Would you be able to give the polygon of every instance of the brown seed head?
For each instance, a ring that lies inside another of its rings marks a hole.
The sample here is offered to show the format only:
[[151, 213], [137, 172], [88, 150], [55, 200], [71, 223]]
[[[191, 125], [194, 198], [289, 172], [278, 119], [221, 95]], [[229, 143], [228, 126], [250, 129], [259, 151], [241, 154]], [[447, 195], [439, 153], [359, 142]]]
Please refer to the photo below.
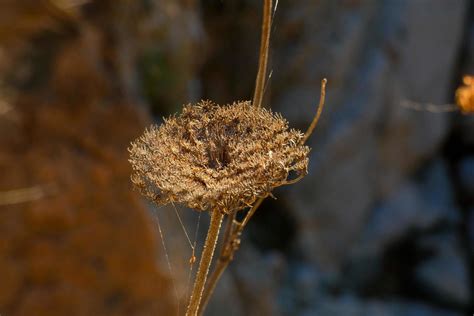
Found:
[[464, 85], [459, 87], [456, 91], [456, 95], [455, 96], [457, 104], [463, 113], [466, 114], [474, 113], [474, 76], [465, 75], [463, 79]]
[[289, 129], [287, 121], [279, 114], [275, 114], [266, 109], [254, 107], [248, 102], [237, 102], [230, 105], [220, 106], [208, 101], [202, 101], [196, 105], [186, 105], [180, 115], [167, 119], [160, 127], [152, 126], [138, 139], [131, 143], [130, 154], [130, 161], [133, 167], [132, 182], [141, 193], [159, 205], [172, 202], [181, 203], [198, 210], [206, 210], [216, 207], [224, 212], [229, 213], [249, 206], [258, 198], [269, 194], [273, 188], [286, 184], [292, 170], [300, 178], [307, 173], [309, 147], [301, 145], [302, 133], [293, 129]]

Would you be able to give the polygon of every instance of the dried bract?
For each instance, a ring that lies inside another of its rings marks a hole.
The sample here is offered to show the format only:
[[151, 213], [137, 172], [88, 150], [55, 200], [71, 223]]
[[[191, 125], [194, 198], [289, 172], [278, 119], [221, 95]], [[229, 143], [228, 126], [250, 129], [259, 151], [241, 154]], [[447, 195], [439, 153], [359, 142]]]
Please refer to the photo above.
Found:
[[456, 91], [456, 102], [459, 107], [464, 114], [474, 113], [474, 77], [466, 75], [463, 79], [464, 86], [459, 87]]
[[301, 144], [303, 134], [299, 131], [288, 128], [288, 122], [280, 115], [263, 108], [253, 106], [248, 102], [237, 102], [230, 105], [221, 106], [208, 101], [203, 101], [196, 105], [186, 105], [180, 115], [167, 119], [160, 127], [152, 126], [138, 139], [132, 143], [130, 150], [130, 161], [133, 168], [132, 181], [142, 194], [158, 204], [164, 204], [172, 202], [181, 203], [198, 210], [206, 210], [216, 207], [223, 212], [230, 213], [251, 205], [257, 198], [268, 195], [273, 188], [286, 184], [291, 176], [298, 179], [307, 173], [309, 148]]

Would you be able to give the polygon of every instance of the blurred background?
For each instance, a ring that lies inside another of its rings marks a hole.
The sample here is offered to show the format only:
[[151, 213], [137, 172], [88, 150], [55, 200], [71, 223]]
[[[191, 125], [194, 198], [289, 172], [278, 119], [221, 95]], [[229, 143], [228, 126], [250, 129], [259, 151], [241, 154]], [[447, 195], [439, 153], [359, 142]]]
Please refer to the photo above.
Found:
[[[327, 105], [320, 124], [309, 142], [312, 149], [308, 176], [298, 184], [274, 191], [276, 199], [267, 199], [244, 232], [241, 248], [218, 286], [206, 315], [370, 315], [471, 315], [474, 310], [474, 116], [409, 110], [399, 105], [405, 101], [443, 105], [454, 103], [454, 93], [464, 74], [474, 74], [474, 1], [468, 0], [301, 0], [279, 2], [272, 28], [270, 67], [272, 74], [265, 96], [265, 105], [283, 114], [293, 127], [305, 130], [316, 110], [321, 78], [328, 77]], [[127, 147], [147, 126], [179, 111], [184, 103], [207, 99], [223, 104], [251, 98], [256, 73], [262, 2], [253, 0], [0, 0], [0, 315], [183, 315], [188, 293], [191, 250], [173, 208], [150, 206], [131, 189]], [[193, 241], [199, 223], [197, 251], [201, 248], [209, 217], [181, 207], [177, 208]]]

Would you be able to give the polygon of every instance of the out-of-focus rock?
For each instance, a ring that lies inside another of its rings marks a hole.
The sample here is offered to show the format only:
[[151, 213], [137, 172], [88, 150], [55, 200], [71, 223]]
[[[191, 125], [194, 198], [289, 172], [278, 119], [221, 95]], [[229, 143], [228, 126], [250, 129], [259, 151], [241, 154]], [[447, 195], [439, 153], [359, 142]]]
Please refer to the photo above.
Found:
[[[127, 106], [118, 106], [99, 109], [85, 105], [79, 109], [71, 109], [61, 105], [43, 105], [39, 100], [16, 104], [21, 117], [32, 122], [20, 128], [21, 134], [17, 146], [2, 154], [0, 192], [36, 185], [44, 191], [41, 197], [25, 195], [20, 201], [0, 205], [0, 230], [1, 234], [0, 259], [0, 271], [7, 274], [7, 278], [2, 278], [9, 286], [0, 286], [0, 313], [8, 315], [142, 315], [174, 313], [174, 302], [169, 274], [160, 270], [156, 262], [158, 239], [152, 228], [149, 214], [137, 195], [130, 190], [126, 147], [129, 141], [138, 135], [145, 121], [137, 113], [135, 109]], [[10, 137], [2, 134], [0, 140], [2, 144]]]
[[288, 267], [287, 272], [284, 278], [285, 282], [281, 287], [279, 293], [278, 305], [281, 311], [282, 315], [289, 315], [294, 314], [301, 315], [307, 308], [311, 307], [323, 297], [325, 281], [323, 279], [323, 275], [313, 266], [306, 263], [294, 263]]
[[429, 305], [406, 301], [398, 301], [386, 302], [373, 300], [366, 302], [362, 302], [361, 299], [352, 295], [345, 295], [335, 298], [328, 297], [321, 301], [315, 303], [314, 309], [311, 309], [300, 315], [308, 316], [312, 315], [325, 316], [408, 316], [460, 316], [461, 314], [454, 312], [429, 306]]
[[419, 265], [416, 270], [416, 276], [425, 291], [431, 295], [437, 300], [455, 304], [466, 305], [470, 303], [470, 288], [468, 264], [461, 250], [459, 241], [454, 233], [447, 233], [426, 237], [420, 241], [420, 247], [433, 252], [433, 256]]
[[278, 286], [282, 281], [282, 277], [284, 273], [284, 263], [278, 255], [261, 255], [251, 244], [247, 243], [246, 246], [240, 249], [234, 260], [233, 265], [230, 269], [233, 276], [236, 288], [242, 303], [242, 307], [243, 315], [281, 315], [278, 303], [277, 305]]
[[457, 167], [458, 178], [462, 189], [467, 196], [474, 196], [474, 156], [470, 156], [462, 159]]
[[[0, 24], [19, 19], [0, 31], [0, 47], [11, 63], [0, 77], [1, 88], [11, 93], [10, 98], [2, 100], [2, 109], [9, 108], [0, 118], [0, 284], [0, 315], [173, 315], [177, 314], [178, 300], [174, 292], [171, 272], [160, 267], [158, 257], [162, 257], [152, 219], [142, 200], [131, 189], [127, 148], [130, 142], [139, 135], [150, 120], [141, 107], [135, 88], [128, 80], [136, 79], [128, 66], [135, 65], [139, 48], [131, 45], [139, 36], [136, 17], [144, 13], [142, 3], [125, 1], [61, 1], [62, 5], [74, 2], [72, 12], [56, 7], [56, 2], [7, 1], [1, 4], [1, 16], [7, 19]], [[28, 43], [27, 52], [17, 41]], [[130, 37], [130, 41], [122, 41], [123, 37]], [[23, 28], [15, 33], [15, 27]]]
[[[351, 250], [350, 257], [347, 261], [340, 282], [345, 286], [356, 289], [364, 293], [375, 293], [382, 290], [390, 293], [401, 291], [406, 288], [406, 284], [411, 275], [415, 265], [423, 258], [424, 251], [416, 247], [415, 241], [418, 236], [442, 225], [454, 227], [459, 223], [460, 215], [453, 196], [452, 187], [444, 162], [436, 161], [424, 171], [419, 180], [407, 183], [397, 192], [388, 198], [384, 203], [373, 210], [366, 227], [356, 244]], [[419, 250], [415, 257], [413, 251]]]
[[242, 301], [241, 296], [240, 298], [238, 288], [236, 285], [236, 281], [230, 270], [225, 272], [215, 290], [209, 303], [205, 314], [211, 316], [215, 316], [224, 315], [233, 316], [248, 315], [243, 311], [247, 311], [246, 302]]
[[[199, 76], [200, 66], [204, 63], [209, 44], [203, 25], [204, 21], [200, 14], [197, 1], [189, 1], [161, 0], [147, 3], [155, 9], [148, 11], [149, 16], [142, 25], [151, 41], [147, 41], [145, 46], [140, 42], [143, 47], [138, 66], [140, 88], [153, 110], [161, 114], [171, 114], [177, 112], [184, 103], [199, 101], [202, 97], [202, 89]], [[124, 36], [123, 41], [127, 42], [128, 38]]]
[[474, 253], [474, 209], [470, 209], [467, 218], [467, 231], [470, 249], [471, 253]]
[[459, 211], [456, 206], [453, 196], [452, 187], [446, 168], [443, 163], [439, 161], [433, 164], [425, 173], [421, 180], [417, 184], [416, 182], [408, 183], [392, 196], [387, 199], [385, 203], [374, 209], [354, 253], [362, 253], [373, 256], [380, 256], [387, 247], [404, 238], [409, 233], [416, 231], [424, 231], [442, 223], [446, 224], [455, 223], [459, 220]]
[[[318, 97], [319, 80], [325, 75], [329, 79], [327, 105], [320, 128], [310, 143], [314, 145], [310, 173], [302, 182], [289, 190], [300, 230], [299, 243], [313, 261], [328, 269], [338, 269], [364, 227], [373, 204], [397, 191], [406, 176], [415, 170], [439, 148], [447, 133], [447, 117], [407, 110], [399, 105], [404, 98], [421, 102], [444, 102], [449, 99], [450, 80], [461, 37], [464, 18], [465, 1], [446, 2], [442, 1], [429, 2], [430, 10], [421, 10], [425, 2], [358, 1], [346, 6], [339, 6], [330, 1], [308, 2], [301, 4], [281, 4], [280, 33], [274, 36], [276, 51], [272, 87], [273, 107], [288, 117], [291, 123], [305, 128]], [[432, 56], [433, 49], [442, 55], [442, 59]], [[309, 23], [310, 18], [317, 19], [320, 23]], [[298, 37], [283, 37], [289, 33]]]
[[237, 316], [244, 315], [281, 315], [281, 310], [278, 297], [279, 291], [282, 284], [286, 269], [286, 263], [282, 255], [276, 252], [272, 253], [263, 254], [253, 247], [251, 243], [245, 242], [243, 247], [236, 254], [234, 259], [222, 278], [217, 285], [206, 312], [209, 315], [233, 315]]

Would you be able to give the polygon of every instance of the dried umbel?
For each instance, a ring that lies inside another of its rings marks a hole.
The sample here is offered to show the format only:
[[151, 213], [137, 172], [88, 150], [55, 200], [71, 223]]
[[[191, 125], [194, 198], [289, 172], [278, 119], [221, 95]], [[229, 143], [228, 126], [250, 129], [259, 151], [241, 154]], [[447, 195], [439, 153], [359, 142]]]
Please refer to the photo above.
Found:
[[[265, 85], [272, 12], [272, 0], [264, 0], [261, 40], [258, 69], [253, 100], [252, 102], [236, 102], [230, 105], [221, 106], [205, 100], [195, 105], [186, 105], [179, 116], [170, 117], [159, 127], [153, 126], [145, 132], [143, 136], [132, 143], [130, 150], [130, 161], [133, 168], [132, 181], [142, 194], [158, 204], [180, 203], [201, 211], [210, 210], [210, 222], [188, 306], [185, 315], [193, 316], [202, 314], [220, 276], [229, 263], [240, 242], [240, 235], [245, 226], [263, 201], [275, 187], [296, 182], [307, 174], [309, 148], [303, 145], [314, 129], [321, 114], [324, 102], [326, 79], [322, 81], [320, 102], [317, 113], [305, 134], [293, 129], [289, 129], [287, 121], [281, 116], [261, 107]], [[226, 230], [220, 254], [208, 283], [206, 283], [224, 215], [228, 213]], [[237, 211], [246, 207], [250, 208], [241, 222], [236, 219]]]
[[[306, 175], [307, 170], [309, 147], [302, 145], [303, 134], [295, 129], [289, 129], [287, 121], [281, 116], [261, 107], [252, 106], [251, 102], [237, 102], [230, 105], [220, 106], [208, 101], [203, 101], [195, 105], [186, 105], [179, 116], [171, 117], [158, 127], [153, 126], [132, 144], [130, 161], [133, 167], [132, 181], [141, 193], [158, 204], [164, 204], [172, 202], [181, 203], [198, 210], [216, 209], [225, 213], [230, 213], [252, 205], [257, 198], [266, 196], [276, 187], [289, 183]], [[295, 178], [289, 181], [290, 176]]]
[[463, 77], [463, 84], [465, 85], [459, 87], [456, 91], [456, 102], [460, 109], [464, 114], [474, 113], [474, 76], [467, 75]]

